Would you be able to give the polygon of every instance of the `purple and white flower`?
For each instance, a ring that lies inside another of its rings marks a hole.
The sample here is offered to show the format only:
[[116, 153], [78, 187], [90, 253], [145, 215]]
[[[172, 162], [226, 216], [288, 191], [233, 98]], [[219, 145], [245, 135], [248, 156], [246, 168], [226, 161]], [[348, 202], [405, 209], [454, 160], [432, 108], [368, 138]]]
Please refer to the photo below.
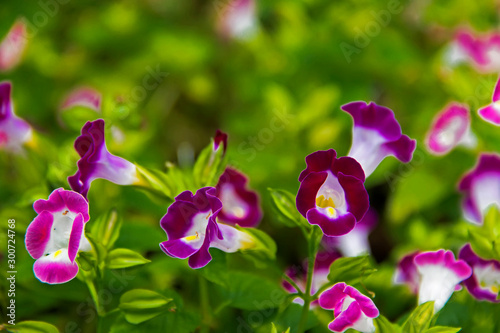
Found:
[[427, 149], [431, 154], [438, 155], [444, 155], [450, 152], [456, 145], [474, 146], [476, 140], [470, 130], [470, 114], [467, 106], [457, 103], [450, 103], [440, 112], [436, 115], [426, 137], [425, 141]]
[[481, 154], [478, 161], [477, 165], [462, 178], [458, 186], [459, 191], [463, 192], [464, 196], [462, 204], [462, 208], [465, 219], [471, 223], [482, 224], [484, 215], [488, 207], [493, 204], [500, 207], [500, 156], [493, 154]]
[[500, 126], [500, 77], [494, 89], [492, 99], [492, 103], [479, 109], [478, 113], [481, 118], [486, 121], [497, 126]]
[[356, 101], [344, 105], [340, 108], [351, 115], [354, 121], [352, 145], [348, 155], [358, 161], [367, 177], [373, 172], [384, 158], [391, 155], [406, 163], [411, 161], [416, 145], [416, 141], [411, 139], [407, 136], [402, 134], [401, 128], [392, 110], [388, 108], [378, 105], [372, 102], [368, 103], [361, 101]]
[[456, 289], [457, 285], [462, 281], [468, 278], [473, 273], [471, 268], [464, 260], [456, 260], [452, 252], [443, 250], [439, 250], [434, 252], [424, 252], [415, 256], [414, 261], [420, 276], [418, 304], [422, 304], [429, 301], [435, 301], [434, 306], [435, 312], [438, 312], [446, 303]]
[[[313, 295], [322, 287], [329, 282], [328, 277], [331, 264], [337, 259], [341, 257], [340, 253], [333, 250], [329, 251], [321, 251], [316, 254], [310, 294]], [[306, 259], [298, 270], [296, 266], [287, 269], [286, 275], [294, 281], [303, 293], [306, 288], [306, 284], [305, 277], [307, 276], [308, 262]], [[296, 293], [297, 291], [291, 284], [284, 280], [282, 284], [286, 291], [290, 293]], [[297, 296], [292, 302], [303, 305], [305, 300]], [[314, 300], [311, 304], [312, 307], [318, 305], [318, 300]]]
[[216, 196], [216, 189], [212, 187], [206, 187], [198, 190], [194, 196], [190, 191], [184, 191], [176, 197], [174, 203], [170, 205], [165, 216], [160, 220], [160, 225], [169, 237], [167, 241], [160, 243], [161, 249], [169, 256], [182, 259], [189, 258], [188, 263], [191, 268], [201, 268], [208, 264], [212, 258], [209, 252], [209, 247], [214, 247], [229, 253], [235, 252], [241, 249], [247, 249], [254, 246], [254, 239], [248, 234], [232, 226], [217, 222], [217, 217], [222, 208], [222, 203]]
[[101, 103], [102, 97], [101, 93], [94, 89], [89, 87], [79, 87], [74, 89], [66, 96], [61, 104], [60, 109], [63, 111], [78, 106], [84, 107], [92, 110], [96, 112], [101, 112]]
[[22, 58], [25, 49], [27, 44], [27, 29], [26, 25], [23, 20], [19, 19], [13, 25], [5, 37], [0, 44], [0, 71], [7, 71], [12, 69], [18, 65]]
[[497, 73], [500, 69], [500, 61], [498, 60], [500, 55], [500, 34], [493, 32], [476, 36], [471, 32], [466, 30], [462, 30], [457, 32], [454, 40], [445, 55], [447, 62], [452, 66], [465, 62], [470, 63], [478, 71], [482, 73]]
[[13, 106], [11, 98], [11, 92], [12, 86], [10, 82], [1, 82], [0, 85], [0, 150], [4, 150], [10, 152], [19, 154], [23, 152], [23, 145], [32, 143], [33, 133], [31, 126], [25, 121], [15, 115], [13, 110]]
[[223, 132], [218, 129], [213, 139], [213, 151], [216, 152], [222, 147], [223, 151], [223, 155], [224, 154], [226, 153], [228, 136], [225, 132]]
[[372, 319], [379, 316], [379, 311], [373, 301], [368, 297], [362, 294], [353, 287], [342, 282], [336, 284], [331, 288], [323, 292], [319, 298], [319, 303], [322, 308], [329, 310], [334, 310], [334, 320], [328, 324], [328, 328], [334, 332], [343, 332], [349, 329], [353, 329], [363, 333], [371, 333], [375, 332], [375, 327]]
[[262, 217], [262, 211], [260, 207], [258, 194], [253, 191], [247, 189], [248, 180], [246, 176], [234, 169], [228, 167], [220, 177], [216, 186], [216, 195], [221, 201], [223, 206], [218, 215], [219, 220], [225, 223], [233, 225], [238, 225], [242, 227], [255, 227], [260, 221]]
[[341, 252], [343, 256], [350, 257], [355, 257], [367, 253], [367, 254], [371, 253], [368, 237], [371, 231], [373, 230], [377, 223], [378, 217], [374, 209], [370, 208], [361, 220], [357, 223], [352, 231], [344, 235], [335, 237], [324, 236], [322, 240], [323, 245], [328, 249], [337, 249]]
[[253, 36], [257, 29], [257, 23], [255, 1], [253, 0], [230, 0], [218, 9], [217, 29], [223, 38], [247, 39]]
[[78, 169], [75, 175], [68, 177], [68, 181], [72, 189], [80, 193], [86, 198], [91, 182], [95, 179], [102, 178], [120, 185], [127, 185], [140, 184], [136, 165], [120, 157], [111, 154], [106, 148], [104, 130], [104, 120], [99, 119], [92, 122], [87, 122], [82, 129], [81, 134], [76, 140], [74, 146], [81, 158], [77, 163]]
[[28, 252], [36, 260], [34, 266], [34, 274], [40, 281], [51, 284], [65, 283], [74, 278], [78, 272], [78, 266], [75, 259], [79, 251], [91, 251], [91, 246], [84, 233], [85, 225], [89, 219], [88, 204], [85, 198], [78, 193], [60, 188], [53, 191], [47, 200], [37, 200], [34, 204], [34, 209], [38, 214], [28, 227], [25, 236], [25, 244]]
[[472, 275], [463, 282], [470, 294], [478, 300], [486, 300], [492, 302], [500, 302], [497, 298], [500, 288], [500, 262], [496, 260], [486, 260], [476, 255], [471, 248], [470, 244], [466, 244], [459, 252], [459, 258], [467, 263], [472, 269]]
[[296, 199], [297, 210], [307, 219], [309, 223], [319, 225], [326, 236], [343, 236], [353, 230], [357, 222], [361, 220], [369, 208], [369, 199], [364, 184], [365, 178], [363, 170], [358, 162], [350, 157], [343, 157], [337, 158], [335, 150], [331, 149], [326, 151], [318, 151], [306, 156], [306, 169], [302, 171], [299, 177], [300, 185]]

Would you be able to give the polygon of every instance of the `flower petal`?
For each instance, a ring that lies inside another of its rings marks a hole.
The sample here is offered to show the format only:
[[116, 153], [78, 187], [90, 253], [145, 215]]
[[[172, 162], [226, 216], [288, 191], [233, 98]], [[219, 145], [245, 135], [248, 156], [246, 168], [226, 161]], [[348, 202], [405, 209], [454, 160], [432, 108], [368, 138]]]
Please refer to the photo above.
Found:
[[13, 25], [7, 34], [7, 35], [2, 41], [0, 45], [0, 71], [7, 71], [12, 69], [17, 66], [21, 59], [24, 51], [26, 47], [28, 39], [27, 32], [27, 27], [23, 20], [19, 19]]
[[76, 214], [81, 213], [83, 217], [83, 221], [86, 222], [90, 219], [89, 212], [88, 203], [82, 195], [76, 192], [72, 191], [65, 190], [62, 188], [58, 188], [52, 192], [47, 200], [40, 199], [36, 201], [33, 206], [35, 211], [40, 214], [41, 212], [46, 211], [51, 213], [55, 213], [67, 209]]
[[55, 252], [37, 259], [34, 265], [34, 272], [36, 277], [42, 282], [50, 284], [58, 284], [68, 282], [76, 276], [78, 272], [78, 266], [76, 262], [71, 262], [69, 258], [67, 249], [61, 249]]
[[26, 230], [25, 241], [26, 248], [30, 255], [35, 259], [37, 259], [44, 255], [47, 244], [49, 242], [53, 221], [53, 216], [51, 213], [44, 211], [39, 214], [30, 224]]
[[80, 87], [71, 91], [65, 98], [60, 107], [61, 110], [66, 110], [78, 106], [88, 108], [97, 112], [100, 112], [102, 95], [96, 90], [92, 88], [86, 87]]
[[363, 182], [357, 178], [347, 175], [342, 174], [344, 173], [338, 173], [338, 180], [344, 191], [346, 200], [347, 208], [348, 212], [354, 215], [357, 221], [361, 220], [368, 210], [369, 206], [369, 198], [365, 188]]
[[214, 247], [228, 253], [232, 253], [237, 251], [241, 249], [247, 249], [253, 247], [255, 243], [254, 239], [248, 234], [232, 226], [218, 223], [218, 227], [222, 235], [222, 239], [215, 238], [211, 243], [209, 247]]
[[341, 282], [334, 285], [334, 286], [320, 294], [319, 299], [319, 303], [322, 308], [332, 310], [336, 307], [338, 303], [344, 299], [348, 295], [345, 295], [344, 290], [347, 286], [345, 282]]
[[308, 211], [306, 217], [309, 223], [319, 225], [326, 236], [341, 236], [346, 234], [350, 232], [354, 227], [356, 223], [356, 218], [352, 213], [348, 212], [342, 215], [336, 214], [338, 215], [330, 217], [327, 213], [317, 208], [313, 208]]
[[334, 332], [343, 332], [349, 328], [353, 328], [355, 326], [356, 322], [360, 320], [362, 316], [362, 313], [359, 304], [356, 302], [354, 302], [349, 305], [347, 309], [341, 312], [333, 321], [329, 323], [328, 328]]
[[71, 262], [73, 263], [79, 250], [83, 232], [84, 226], [83, 216], [80, 212], [74, 220], [73, 223], [69, 240], [68, 247], [68, 256]]
[[479, 116], [484, 120], [490, 123], [495, 125], [500, 126], [500, 105], [497, 103], [493, 103], [479, 109], [478, 112]]

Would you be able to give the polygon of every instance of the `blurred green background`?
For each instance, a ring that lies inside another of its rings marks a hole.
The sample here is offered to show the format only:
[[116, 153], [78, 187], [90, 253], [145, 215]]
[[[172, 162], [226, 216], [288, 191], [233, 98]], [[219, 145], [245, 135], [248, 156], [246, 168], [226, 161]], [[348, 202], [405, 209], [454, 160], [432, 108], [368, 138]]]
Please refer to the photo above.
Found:
[[[18, 318], [45, 320], [62, 327], [71, 319], [87, 332], [93, 331], [92, 324], [81, 325], [87, 308], [77, 308], [88, 297], [85, 286], [76, 280], [61, 286], [42, 285], [31, 273], [33, 261], [24, 249], [23, 233], [35, 215], [30, 205], [37, 199], [44, 198], [56, 187], [68, 187], [65, 178], [76, 171], [77, 155], [72, 146], [86, 120], [105, 118], [107, 125], [107, 144], [111, 152], [147, 167], [164, 168], [167, 160], [187, 168], [218, 128], [229, 134], [228, 162], [248, 175], [251, 187], [260, 193], [265, 214], [262, 226], [277, 242], [280, 269], [302, 260], [306, 252], [300, 231], [280, 226], [269, 203], [268, 187], [298, 191], [298, 173], [305, 167], [304, 157], [313, 151], [334, 148], [341, 155], [346, 155], [350, 146], [352, 119], [339, 109], [342, 104], [356, 100], [372, 101], [393, 109], [404, 132], [419, 142], [414, 161], [404, 166], [392, 158], [387, 158], [367, 182], [371, 202], [380, 215], [379, 225], [370, 238], [376, 260], [390, 266], [403, 254], [414, 249], [459, 248], [465, 239], [456, 185], [461, 175], [473, 166], [479, 151], [499, 151], [499, 130], [477, 118], [476, 109], [489, 102], [497, 74], [478, 74], [468, 64], [447, 70], [442, 55], [458, 27], [467, 26], [483, 32], [498, 26], [498, 3], [494, 1], [384, 1], [270, 0], [256, 2], [258, 29], [254, 35], [244, 40], [224, 38], [217, 33], [215, 25], [227, 0], [193, 1], [152, 0], [136, 1], [3, 1], [0, 13], [0, 35], [4, 35], [17, 18], [24, 17], [32, 24], [27, 49], [19, 66], [11, 72], [0, 74], [0, 79], [12, 81], [15, 112], [27, 120], [42, 137], [41, 152], [16, 157], [0, 151], [0, 229], [5, 230], [7, 218], [17, 220]], [[188, 303], [197, 301], [189, 293], [190, 277], [181, 279], [179, 272], [187, 270], [185, 263], [166, 257], [157, 246], [166, 236], [157, 225], [168, 204], [156, 202], [133, 189], [98, 180], [93, 183], [90, 193], [91, 216], [97, 216], [112, 207], [116, 207], [126, 222], [117, 245], [141, 251], [154, 261], [144, 269], [130, 270], [134, 278], [129, 286], [159, 289], [175, 288]], [[424, 149], [423, 140], [434, 115], [452, 100], [469, 104], [472, 115], [472, 129], [480, 141], [476, 151], [457, 149], [442, 158], [431, 157]], [[70, 90], [81, 85], [94, 87], [103, 94], [102, 114], [80, 109], [59, 113], [59, 104]], [[386, 316], [394, 320], [405, 311], [382, 300]], [[152, 89], [141, 89], [151, 70], [159, 74], [159, 85]], [[399, 8], [385, 25], [376, 19], [389, 8]], [[409, 293], [398, 289], [407, 299], [405, 310], [413, 306]], [[347, 44], [357, 50], [347, 57], [342, 48]], [[381, 298], [389, 287], [379, 283]], [[278, 116], [283, 127], [274, 127]], [[2, 290], [2, 309], [6, 300]]]

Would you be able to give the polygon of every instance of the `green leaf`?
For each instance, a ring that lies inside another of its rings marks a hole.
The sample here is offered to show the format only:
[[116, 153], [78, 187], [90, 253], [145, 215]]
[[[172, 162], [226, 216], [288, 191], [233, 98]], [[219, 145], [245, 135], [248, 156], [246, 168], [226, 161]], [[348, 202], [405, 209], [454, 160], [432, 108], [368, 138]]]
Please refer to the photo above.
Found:
[[203, 149], [196, 161], [194, 165], [193, 172], [194, 179], [197, 187], [211, 186], [215, 185], [217, 175], [223, 171], [225, 164], [225, 158], [224, 149], [221, 148], [216, 151], [213, 150], [213, 138], [210, 144]]
[[274, 206], [278, 212], [278, 217], [282, 223], [289, 227], [293, 227], [310, 228], [311, 226], [302, 216], [297, 210], [296, 205], [295, 199], [295, 195], [285, 190], [267, 188], [270, 193], [272, 200]]
[[241, 309], [250, 310], [260, 310], [279, 307], [285, 300], [286, 294], [282, 287], [276, 282], [270, 280], [250, 273], [239, 271], [230, 271], [227, 275], [227, 287], [225, 288], [218, 287], [224, 299], [231, 301], [231, 306]]
[[378, 317], [374, 319], [374, 323], [377, 330], [375, 331], [378, 333], [400, 333], [401, 329], [398, 325], [391, 323], [388, 319], [381, 315], [378, 316]]
[[330, 272], [327, 278], [332, 282], [344, 282], [351, 285], [367, 277], [376, 271], [376, 270], [371, 263], [368, 255], [364, 255], [364, 256], [340, 258], [334, 261], [330, 268]]
[[174, 185], [176, 181], [166, 173], [159, 170], [151, 169], [146, 168], [141, 166], [137, 166], [138, 174], [140, 180], [139, 184], [135, 185], [156, 196], [158, 196], [172, 200], [178, 191]]
[[116, 210], [112, 209], [107, 212], [107, 213], [102, 215], [92, 223], [92, 227], [91, 231], [94, 238], [100, 242], [104, 246], [108, 249], [111, 249], [118, 238], [121, 228], [123, 220], [118, 214]]
[[456, 333], [460, 331], [462, 329], [460, 328], [451, 327], [441, 326], [435, 326], [424, 332], [427, 333]]
[[124, 313], [126, 321], [133, 324], [138, 324], [155, 317], [160, 314], [172, 308], [173, 303], [171, 298], [167, 298], [160, 294], [150, 290], [142, 289], [134, 289], [123, 294], [120, 299], [119, 309]]
[[111, 269], [117, 269], [131, 267], [144, 264], [150, 262], [150, 260], [146, 259], [140, 254], [132, 250], [127, 249], [123, 248], [113, 249], [108, 255], [107, 258], [107, 267]]
[[266, 257], [272, 260], [276, 259], [276, 255], [277, 247], [275, 241], [266, 233], [258, 229], [252, 228], [244, 228], [237, 226], [236, 228], [242, 232], [246, 233], [248, 235], [253, 239], [253, 243], [247, 247], [241, 250], [243, 253], [254, 252], [256, 251], [262, 253]]
[[429, 301], [418, 306], [410, 315], [406, 321], [403, 326], [403, 333], [418, 333], [425, 332], [428, 328], [432, 319], [434, 312], [434, 301]]
[[272, 322], [271, 333], [278, 333], [275, 324], [274, 326], [274, 322], [273, 324]]
[[24, 321], [16, 323], [15, 325], [4, 325], [6, 329], [10, 332], [29, 333], [59, 333], [59, 330], [54, 326], [50, 324], [45, 322], [35, 321]]

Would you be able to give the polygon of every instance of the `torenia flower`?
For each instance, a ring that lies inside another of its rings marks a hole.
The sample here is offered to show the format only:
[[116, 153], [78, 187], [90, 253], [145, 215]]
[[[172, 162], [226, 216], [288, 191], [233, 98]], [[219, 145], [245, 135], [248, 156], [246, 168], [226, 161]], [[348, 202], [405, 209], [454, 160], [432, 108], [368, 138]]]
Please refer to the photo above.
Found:
[[216, 152], [221, 148], [223, 149], [223, 153], [225, 154], [227, 147], [227, 142], [228, 136], [226, 133], [219, 130], [217, 130], [215, 135], [213, 139], [213, 151]]
[[251, 248], [254, 244], [254, 240], [250, 235], [231, 226], [217, 222], [217, 217], [222, 208], [222, 203], [215, 195], [217, 190], [212, 187], [206, 187], [198, 190], [195, 195], [188, 191], [183, 192], [175, 198], [174, 203], [169, 207], [165, 216], [161, 219], [160, 224], [168, 237], [167, 241], [160, 243], [161, 249], [169, 256], [183, 259], [189, 258], [188, 263], [191, 268], [201, 268], [208, 264], [212, 258], [209, 252], [209, 247], [214, 247], [229, 253], [235, 252], [240, 249]]
[[492, 99], [492, 103], [479, 109], [478, 113], [481, 118], [486, 121], [497, 126], [500, 126], [500, 77], [494, 89]]
[[257, 29], [257, 22], [255, 10], [255, 0], [231, 0], [219, 8], [217, 14], [218, 14], [217, 29], [222, 36], [226, 38], [247, 39], [253, 36]]
[[484, 214], [489, 206], [494, 204], [500, 207], [500, 156], [493, 154], [481, 154], [477, 164], [474, 169], [468, 172], [461, 180], [458, 186], [459, 191], [463, 192], [464, 196], [462, 204], [462, 208], [464, 216], [469, 222], [477, 224], [482, 224]]
[[10, 82], [2, 82], [0, 85], [0, 150], [5, 150], [14, 153], [23, 153], [23, 145], [32, 143], [33, 133], [31, 126], [25, 121], [15, 115], [13, 111], [13, 107], [11, 99], [11, 91], [12, 87]]
[[335, 319], [329, 323], [328, 328], [334, 332], [343, 332], [350, 328], [365, 333], [371, 333], [375, 332], [375, 327], [372, 319], [379, 316], [379, 311], [371, 299], [361, 293], [353, 287], [342, 282], [336, 284], [331, 288], [323, 292], [319, 298], [319, 303], [322, 308], [329, 310], [334, 310]]
[[23, 20], [20, 19], [15, 22], [5, 37], [0, 44], [0, 71], [7, 71], [12, 69], [16, 67], [22, 58], [23, 53], [27, 44], [27, 29], [26, 25]]
[[101, 107], [102, 94], [92, 88], [88, 87], [78, 87], [71, 91], [64, 99], [60, 107], [60, 110], [66, 110], [78, 106], [85, 107], [100, 113]]
[[343, 256], [352, 257], [361, 255], [365, 253], [371, 253], [368, 238], [370, 233], [377, 224], [377, 213], [371, 207], [361, 220], [357, 223], [352, 231], [342, 236], [332, 237], [324, 236], [322, 241], [325, 248], [330, 249], [334, 248], [340, 250]]
[[[334, 250], [328, 251], [321, 251], [317, 253], [315, 260], [314, 268], [311, 287], [311, 295], [313, 295], [322, 287], [329, 282], [328, 277], [331, 264], [337, 259], [341, 257], [340, 253]], [[295, 281], [298, 287], [305, 291], [306, 287], [306, 282], [304, 278], [307, 276], [308, 263], [306, 259], [302, 265], [298, 270], [295, 266], [288, 269], [286, 273], [288, 277]], [[291, 284], [284, 280], [282, 284], [285, 289], [290, 293], [296, 293], [297, 291]], [[305, 303], [302, 298], [298, 297], [293, 300], [293, 302], [301, 305]], [[317, 299], [310, 304], [315, 307], [318, 303]]]
[[472, 271], [469, 265], [464, 260], [456, 260], [452, 252], [443, 250], [439, 250], [434, 252], [424, 252], [415, 256], [414, 261], [420, 276], [419, 293], [418, 303], [422, 304], [429, 301], [434, 301], [434, 308], [436, 312], [442, 308], [451, 296], [460, 282], [466, 279], [471, 275]]
[[486, 300], [492, 302], [500, 302], [497, 298], [500, 288], [500, 262], [496, 260], [486, 260], [481, 258], [474, 253], [469, 243], [467, 244], [460, 250], [459, 258], [466, 262], [472, 269], [472, 275], [463, 282], [470, 294], [478, 300]]
[[309, 223], [319, 225], [326, 236], [340, 236], [348, 233], [355, 227], [356, 223], [362, 219], [369, 207], [369, 199], [364, 184], [365, 179], [363, 171], [358, 162], [350, 157], [343, 157], [337, 158], [335, 150], [331, 149], [326, 151], [318, 151], [307, 156], [306, 160], [307, 168], [301, 172], [299, 177], [300, 185], [296, 199], [297, 210], [307, 219]]
[[396, 157], [402, 162], [406, 163], [411, 161], [413, 153], [416, 147], [416, 141], [411, 139], [407, 136], [402, 134], [401, 128], [392, 110], [388, 108], [378, 105], [372, 102], [368, 104], [361, 101], [356, 101], [344, 105], [340, 108], [352, 116], [354, 121], [352, 145], [348, 156], [357, 160], [362, 167], [367, 178], [377, 167], [384, 158], [391, 155]]
[[223, 205], [218, 217], [221, 221], [233, 225], [238, 225], [244, 227], [255, 227], [260, 221], [262, 217], [262, 211], [259, 204], [259, 197], [255, 192], [247, 189], [248, 178], [235, 169], [227, 168], [220, 177], [216, 187], [216, 195], [221, 201]]
[[72, 189], [80, 193], [86, 198], [91, 183], [94, 179], [103, 178], [120, 185], [140, 184], [136, 165], [120, 157], [110, 154], [106, 147], [104, 132], [104, 120], [99, 119], [92, 122], [87, 122], [82, 129], [81, 134], [76, 140], [74, 145], [76, 150], [81, 157], [77, 164], [78, 169], [75, 175], [68, 177], [68, 181]]
[[427, 149], [431, 154], [438, 155], [444, 155], [450, 152], [456, 145], [474, 146], [476, 140], [470, 131], [470, 116], [468, 107], [458, 103], [450, 103], [440, 112], [436, 115], [430, 128], [426, 136], [426, 141], [425, 141]]
[[78, 251], [91, 251], [91, 246], [84, 233], [85, 224], [89, 219], [88, 204], [83, 196], [75, 192], [60, 188], [53, 191], [47, 200], [37, 200], [34, 204], [34, 209], [38, 214], [27, 228], [25, 239], [25, 245], [30, 255], [35, 259], [34, 270], [35, 275], [40, 281], [51, 284], [64, 283], [74, 278], [78, 272], [78, 266], [75, 260]]
[[497, 33], [491, 32], [487, 34], [476, 36], [471, 32], [463, 30], [457, 33], [455, 38], [448, 50], [445, 56], [450, 66], [453, 66], [463, 62], [470, 62], [479, 72], [488, 73], [498, 72], [500, 69], [500, 62], [498, 59], [500, 55], [500, 35]]

